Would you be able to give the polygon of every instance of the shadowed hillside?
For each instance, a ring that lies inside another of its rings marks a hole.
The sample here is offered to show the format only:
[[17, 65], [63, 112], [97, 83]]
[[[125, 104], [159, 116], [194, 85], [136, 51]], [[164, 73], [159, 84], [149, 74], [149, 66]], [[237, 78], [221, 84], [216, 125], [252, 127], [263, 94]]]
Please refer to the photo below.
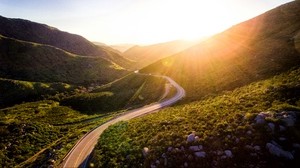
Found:
[[194, 44], [196, 44], [196, 42], [192, 42], [184, 41], [176, 40], [178, 41], [174, 41], [163, 43], [146, 46], [137, 46], [137, 45], [130, 48], [123, 53], [123, 56], [131, 60], [136, 61], [136, 62], [132, 68], [133, 70], [142, 68], [159, 60], [165, 57], [172, 55], [192, 46]]
[[257, 80], [263, 79], [278, 74], [295, 66], [299, 67], [300, 63], [300, 56], [295, 47], [296, 43], [299, 49], [299, 36], [300, 24], [300, 2], [296, 1], [281, 6], [252, 19], [237, 25], [191, 48], [180, 53], [161, 60], [143, 69], [142, 72], [163, 74], [171, 77], [182, 85], [186, 89], [188, 98], [196, 99], [205, 95], [210, 94], [218, 93], [223, 90], [230, 90]]
[[0, 36], [0, 77], [5, 78], [23, 80], [45, 82], [63, 82], [75, 84], [86, 84], [96, 82], [101, 84], [109, 82], [121, 77], [127, 73], [126, 71], [114, 63], [100, 57], [85, 57], [76, 55], [63, 51], [63, 50], [46, 45], [21, 41]]
[[100, 56], [104, 58], [108, 59], [128, 69], [128, 65], [131, 62], [118, 54], [112, 51], [96, 45], [81, 36], [74, 34], [69, 34], [71, 33], [61, 31], [56, 28], [44, 24], [36, 23], [31, 21], [20, 19], [13, 19], [7, 18], [0, 16], [0, 34], [4, 36], [21, 40], [26, 41], [38, 43], [45, 44], [57, 47], [69, 52], [80, 55], [89, 56]]

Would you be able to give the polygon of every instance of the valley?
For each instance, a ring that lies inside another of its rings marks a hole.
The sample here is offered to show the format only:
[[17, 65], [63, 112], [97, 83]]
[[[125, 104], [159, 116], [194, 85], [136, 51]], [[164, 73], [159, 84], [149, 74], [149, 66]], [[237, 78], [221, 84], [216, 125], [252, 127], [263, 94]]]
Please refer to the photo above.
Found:
[[[113, 2], [102, 4], [108, 10], [86, 10], [91, 7], [88, 3], [84, 13], [76, 12], [71, 15], [66, 13], [58, 21], [56, 14], [44, 18], [58, 25], [66, 18], [70, 17], [64, 28], [72, 27], [75, 32], [90, 23], [83, 36], [63, 30], [64, 26], [58, 28], [42, 23], [21, 18], [0, 17], [0, 167], [149, 167], [153, 168], [172, 167], [211, 167], [215, 168], [236, 167], [282, 168], [287, 167], [298, 167], [300, 156], [300, 18], [300, 0], [295, 0], [276, 6], [243, 21], [212, 35], [208, 33], [199, 38], [192, 40], [174, 39], [180, 34], [204, 31], [207, 24], [216, 22], [224, 24], [230, 13], [227, 8], [223, 20], [209, 20], [223, 11], [207, 10], [206, 20], [188, 5], [182, 2], [181, 16], [171, 17], [172, 10], [178, 2], [172, 2], [156, 20], [166, 19], [151, 26], [151, 17], [159, 16], [160, 8], [145, 15], [127, 16], [132, 13], [145, 11], [157, 2], [145, 3], [124, 2], [114, 7], [119, 11], [113, 17], [131, 8], [131, 11], [116, 20], [108, 21], [111, 16], [108, 11]], [[149, 28], [144, 35], [150, 41], [164, 39], [162, 33], [165, 27], [172, 24], [173, 19], [178, 20], [168, 32], [164, 32], [166, 38], [170, 32], [174, 34], [169, 41], [153, 43], [146, 42], [134, 43], [145, 27]], [[110, 35], [118, 39], [126, 38], [132, 41], [111, 44], [101, 40], [107, 39]], [[190, 19], [184, 14], [191, 14], [195, 30], [191, 30]], [[4, 9], [8, 2], [0, 2], [0, 9]], [[76, 3], [72, 3], [65, 11], [75, 7]], [[113, 28], [107, 29], [105, 24], [114, 24]], [[127, 19], [140, 18], [133, 23]], [[189, 2], [200, 8], [199, 4], [193, 1]], [[139, 4], [144, 4], [143, 8], [135, 8]], [[127, 3], [133, 6], [122, 9]], [[103, 12], [100, 17], [96, 15], [99, 11]], [[106, 35], [99, 36], [105, 29]], [[20, 3], [26, 9], [31, 7]], [[204, 7], [210, 3], [203, 1]], [[81, 19], [74, 19], [77, 14]], [[113, 34], [117, 29], [119, 33]]]

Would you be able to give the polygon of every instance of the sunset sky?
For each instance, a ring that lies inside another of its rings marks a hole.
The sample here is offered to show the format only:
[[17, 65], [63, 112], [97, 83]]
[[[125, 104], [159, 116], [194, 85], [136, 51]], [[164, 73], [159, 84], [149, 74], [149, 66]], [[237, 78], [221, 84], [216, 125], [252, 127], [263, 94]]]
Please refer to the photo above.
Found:
[[44, 23], [64, 31], [81, 35], [92, 41], [102, 42], [108, 44], [132, 43], [137, 44], [149, 44], [180, 39], [195, 39], [214, 34], [224, 30], [233, 25], [256, 16], [277, 6], [292, 1], [290, 0], [200, 0], [0, 0], [0, 15], [7, 17], [28, 19], [37, 22]]

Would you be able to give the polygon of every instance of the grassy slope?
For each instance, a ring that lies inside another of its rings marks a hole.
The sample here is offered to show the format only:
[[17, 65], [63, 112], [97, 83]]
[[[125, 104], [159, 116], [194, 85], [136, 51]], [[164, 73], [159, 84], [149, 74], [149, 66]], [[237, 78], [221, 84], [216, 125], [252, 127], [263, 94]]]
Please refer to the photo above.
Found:
[[71, 33], [61, 31], [57, 29], [44, 24], [37, 23], [26, 20], [20, 19], [13, 19], [7, 18], [0, 16], [0, 33], [4, 36], [21, 40], [26, 41], [38, 43], [45, 44], [57, 47], [69, 52], [80, 55], [89, 56], [100, 56], [104, 58], [114, 62], [121, 66], [125, 67], [131, 64], [128, 60], [117, 53], [94, 44], [81, 36], [74, 34], [69, 34]]
[[188, 99], [196, 100], [206, 95], [218, 93], [223, 90], [231, 90], [237, 87], [242, 86], [256, 80], [265, 79], [271, 76], [278, 74], [287, 70], [294, 66], [299, 66], [300, 62], [300, 55], [295, 48], [295, 37], [300, 29], [300, 18], [298, 14], [300, 11], [300, 1], [295, 1], [277, 8], [255, 18], [237, 25], [191, 48], [173, 56], [161, 60], [141, 70], [140, 72], [165, 74], [171, 77], [186, 89]]
[[85, 93], [69, 97], [63, 100], [62, 104], [84, 112], [90, 113], [101, 112], [114, 111], [126, 108], [130, 108], [145, 105], [154, 102], [158, 101], [164, 92], [166, 81], [165, 79], [151, 76], [147, 76], [136, 74], [131, 74], [118, 80], [100, 87], [92, 91], [92, 93]]
[[53, 96], [58, 98], [62, 96], [66, 96], [73, 93], [77, 92], [79, 88], [75, 86], [63, 83], [45, 83], [35, 82], [23, 81], [7, 79], [0, 78], [0, 108], [11, 106], [17, 104], [24, 102], [40, 100], [48, 97], [52, 97]]
[[0, 36], [0, 77], [5, 78], [24, 80], [44, 82], [62, 82], [76, 84], [82, 84], [96, 82], [101, 84], [110, 82], [126, 74], [127, 72], [115, 64], [99, 57], [85, 57], [72, 54], [69, 53], [54, 47], [21, 41]]
[[163, 43], [146, 46], [136, 46], [132, 47], [124, 52], [122, 55], [128, 59], [136, 61], [136, 63], [130, 68], [134, 70], [142, 68], [159, 60], [165, 57], [172, 55], [192, 46], [193, 45], [197, 43], [195, 42], [181, 41], [177, 40], [179, 41], [174, 41]]
[[[285, 133], [278, 134], [277, 132], [274, 134], [267, 130], [267, 126], [259, 126], [253, 125], [255, 115], [263, 111], [273, 111], [276, 113], [285, 110], [296, 110], [300, 115], [300, 79], [300, 68], [264, 81], [258, 82], [236, 89], [231, 92], [226, 92], [219, 96], [205, 99], [204, 100], [165, 109], [157, 113], [152, 114], [126, 122], [122, 122], [110, 127], [102, 134], [96, 149], [92, 163], [99, 167], [138, 167], [138, 165], [148, 167], [158, 159], [163, 166], [164, 160], [161, 156], [163, 153], [167, 153], [168, 167], [179, 167], [187, 162], [190, 167], [196, 167], [200, 165], [204, 167], [211, 167], [214, 162], [220, 167], [248, 167], [251, 165], [255, 167], [282, 167], [295, 165], [299, 164], [300, 150], [296, 151], [294, 160], [290, 161], [271, 156], [265, 147], [266, 143], [274, 140], [283, 145], [285, 150], [291, 150], [291, 143], [300, 143], [299, 120], [294, 127], [289, 127]], [[167, 152], [167, 148], [171, 146], [179, 148], [183, 146], [186, 148], [191, 145], [186, 142], [186, 137], [191, 131], [195, 131], [200, 138], [194, 145], [202, 144], [207, 155], [204, 159], [196, 159], [193, 154], [187, 151], [183, 153], [179, 151]], [[234, 157], [230, 159], [223, 160], [214, 152], [218, 150], [223, 151], [227, 149], [232, 150]], [[250, 155], [251, 151], [245, 145], [260, 145], [261, 151], [256, 155]], [[146, 159], [142, 156], [142, 149], [147, 146], [150, 150], [150, 152]], [[282, 122], [270, 118], [268, 121], [274, 123], [276, 127]], [[278, 141], [279, 136], [287, 137], [288, 141]], [[248, 130], [253, 132], [247, 135]], [[239, 139], [238, 143], [235, 139]]]

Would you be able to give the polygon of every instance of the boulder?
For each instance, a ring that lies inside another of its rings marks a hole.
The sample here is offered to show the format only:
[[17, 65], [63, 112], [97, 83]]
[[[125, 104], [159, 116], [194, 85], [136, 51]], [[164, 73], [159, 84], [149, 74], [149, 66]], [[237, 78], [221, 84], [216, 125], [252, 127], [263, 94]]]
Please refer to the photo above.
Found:
[[275, 124], [271, 123], [268, 123], [268, 127], [271, 131], [272, 132], [276, 131], [275, 130]]
[[287, 127], [290, 127], [295, 125], [296, 119], [296, 113], [294, 112], [282, 112], [282, 119], [280, 119], [284, 122]]
[[144, 147], [142, 151], [144, 157], [146, 157], [147, 156], [149, 152], [149, 148], [145, 147]]
[[227, 157], [232, 158], [233, 156], [232, 152], [229, 150], [225, 150], [224, 152]]
[[195, 152], [199, 151], [203, 149], [203, 146], [201, 145], [197, 146], [190, 146], [189, 149], [190, 150], [194, 152]]
[[203, 158], [207, 155], [206, 154], [205, 152], [196, 152], [194, 153], [196, 157]]
[[193, 131], [189, 136], [188, 134], [187, 141], [188, 142], [194, 142], [195, 140], [195, 131]]
[[277, 145], [279, 144], [274, 145], [273, 143], [268, 143], [267, 142], [266, 147], [272, 155], [279, 157], [285, 158], [290, 160], [294, 159], [294, 157], [291, 152], [283, 150], [280, 146]]

